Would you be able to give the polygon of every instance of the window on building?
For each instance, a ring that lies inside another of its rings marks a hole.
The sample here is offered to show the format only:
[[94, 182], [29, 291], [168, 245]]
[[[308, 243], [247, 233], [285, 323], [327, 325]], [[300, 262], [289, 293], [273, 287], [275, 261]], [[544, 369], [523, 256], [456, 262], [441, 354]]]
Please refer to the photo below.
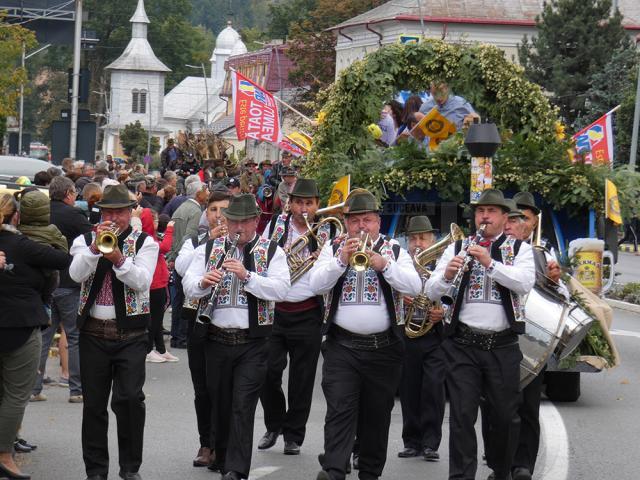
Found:
[[132, 113], [139, 113], [138, 109], [139, 107], [139, 91], [135, 88], [132, 92]]
[[146, 114], [147, 104], [147, 91], [142, 89], [139, 93], [139, 102], [138, 113], [142, 114]]

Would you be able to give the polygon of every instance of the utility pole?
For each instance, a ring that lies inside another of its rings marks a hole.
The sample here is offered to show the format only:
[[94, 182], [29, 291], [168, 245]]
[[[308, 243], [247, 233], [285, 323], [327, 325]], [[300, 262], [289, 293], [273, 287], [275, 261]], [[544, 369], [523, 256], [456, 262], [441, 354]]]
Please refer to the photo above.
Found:
[[70, 142], [69, 157], [75, 159], [76, 157], [78, 118], [79, 88], [80, 65], [81, 59], [82, 23], [82, 0], [76, 0], [75, 20], [74, 43], [73, 71], [72, 86], [72, 97], [70, 131]]
[[[24, 82], [21, 82], [20, 89], [19, 117], [20, 118], [19, 123], [18, 149], [18, 156], [22, 156], [23, 146], [23, 130], [24, 108]], [[22, 46], [21, 66], [24, 73], [26, 58], [26, 47], [23, 41]]]
[[[638, 146], [638, 138], [640, 123], [640, 65], [639, 63], [638, 70], [637, 87], [635, 101], [635, 108], [633, 126], [631, 147], [629, 164], [635, 169]], [[636, 48], [640, 47], [640, 35], [636, 37]]]

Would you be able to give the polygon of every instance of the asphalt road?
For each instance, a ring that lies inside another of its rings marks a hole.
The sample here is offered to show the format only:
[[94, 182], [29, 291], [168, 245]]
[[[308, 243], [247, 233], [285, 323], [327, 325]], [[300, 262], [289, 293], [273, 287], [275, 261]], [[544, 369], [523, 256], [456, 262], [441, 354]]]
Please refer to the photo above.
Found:
[[631, 253], [623, 252], [619, 252], [618, 261], [616, 265], [616, 282], [621, 283], [640, 282], [640, 256]]
[[[640, 458], [637, 454], [637, 433], [640, 429], [640, 418], [637, 414], [640, 394], [640, 315], [616, 310], [613, 328], [623, 364], [616, 369], [602, 374], [582, 374], [582, 396], [577, 403], [554, 404], [544, 399], [542, 409], [542, 444], [535, 478], [555, 480], [637, 479], [640, 471]], [[144, 461], [141, 471], [144, 479], [217, 479], [220, 475], [190, 466], [198, 447], [190, 381], [185, 350], [175, 350], [181, 361], [175, 364], [147, 364], [147, 414]], [[22, 436], [39, 445], [37, 452], [18, 456], [24, 471], [31, 474], [34, 479], [60, 480], [84, 478], [80, 439], [81, 405], [67, 403], [68, 391], [60, 387], [52, 386], [45, 389], [49, 401], [29, 404], [23, 426]], [[283, 444], [281, 438], [272, 450], [261, 452], [255, 448], [251, 479], [257, 478], [288, 480], [314, 479], [319, 469], [317, 454], [322, 451], [325, 405], [317, 372], [313, 406], [306, 441], [299, 457], [282, 455]], [[397, 452], [402, 448], [400, 407], [398, 402], [393, 411], [387, 463], [383, 479], [447, 478], [448, 415], [445, 419], [443, 442], [440, 451], [442, 458], [439, 463], [427, 463], [419, 459], [398, 459]], [[110, 436], [111, 478], [118, 478], [115, 420], [112, 415]], [[253, 447], [264, 432], [262, 411], [258, 406]], [[59, 370], [51, 359], [48, 375], [56, 378]], [[476, 478], [485, 479], [489, 471], [482, 465]]]

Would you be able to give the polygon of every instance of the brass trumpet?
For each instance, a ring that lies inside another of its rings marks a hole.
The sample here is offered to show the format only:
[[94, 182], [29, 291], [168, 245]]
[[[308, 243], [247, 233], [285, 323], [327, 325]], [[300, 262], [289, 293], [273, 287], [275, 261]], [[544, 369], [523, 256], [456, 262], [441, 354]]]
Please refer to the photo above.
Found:
[[[441, 308], [441, 302], [431, 302], [425, 293], [424, 288], [426, 283], [423, 279], [423, 288], [420, 294], [413, 298], [412, 304], [408, 306], [406, 312], [405, 333], [408, 338], [415, 338], [420, 337], [429, 332], [434, 325], [430, 320], [430, 312], [432, 308]], [[416, 269], [424, 279], [428, 279], [432, 273], [425, 267], [440, 258], [448, 246], [453, 242], [464, 239], [464, 233], [457, 224], [453, 223], [450, 226], [450, 233], [442, 239], [430, 247], [424, 250], [417, 249], [414, 258], [414, 262]], [[424, 312], [424, 316], [417, 320], [413, 319], [416, 309], [420, 310]]]
[[95, 243], [99, 251], [103, 254], [109, 254], [113, 252], [117, 247], [118, 243], [118, 235], [121, 233], [118, 227], [113, 226], [108, 230], [104, 230], [97, 234]]
[[369, 234], [364, 232], [365, 231], [360, 231], [360, 242], [357, 250], [351, 256], [349, 262], [350, 266], [357, 272], [361, 272], [367, 270], [370, 265], [370, 256], [366, 251], [370, 243], [370, 238]]
[[336, 236], [342, 235], [343, 227], [339, 219], [332, 217], [326, 217], [312, 227], [308, 222], [307, 214], [305, 213], [303, 217], [307, 228], [307, 232], [294, 241], [286, 251], [287, 261], [290, 270], [291, 284], [295, 283], [298, 280], [312, 267], [317, 258], [311, 255], [306, 258], [302, 258], [302, 253], [309, 244], [312, 238], [318, 243], [318, 249], [321, 249], [323, 245], [318, 239], [317, 234], [321, 226], [327, 223], [334, 223], [336, 227]]

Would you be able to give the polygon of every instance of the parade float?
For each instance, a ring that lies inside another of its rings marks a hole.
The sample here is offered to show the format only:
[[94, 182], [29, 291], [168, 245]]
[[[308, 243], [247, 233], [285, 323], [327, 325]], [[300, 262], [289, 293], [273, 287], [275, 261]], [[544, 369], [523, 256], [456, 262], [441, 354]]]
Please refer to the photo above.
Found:
[[[491, 187], [501, 189], [508, 197], [518, 191], [535, 192], [536, 202], [541, 208], [543, 233], [559, 254], [570, 274], [577, 255], [569, 256], [569, 243], [578, 238], [605, 237], [607, 231], [616, 233], [605, 218], [605, 180], [610, 178], [616, 185], [623, 215], [637, 215], [639, 207], [635, 201], [640, 190], [640, 175], [626, 167], [612, 169], [610, 164], [586, 163], [584, 155], [573, 156], [575, 144], [565, 133], [557, 112], [540, 87], [525, 78], [523, 69], [505, 58], [504, 52], [493, 46], [473, 44], [455, 44], [426, 39], [416, 44], [396, 44], [383, 47], [341, 72], [336, 82], [318, 96], [319, 121], [305, 173], [317, 179], [326, 199], [338, 177], [350, 174], [352, 186], [367, 188], [379, 197], [383, 206], [383, 232], [399, 237], [409, 217], [417, 214], [428, 215], [441, 232], [447, 232], [449, 223], [454, 222], [466, 228], [470, 227], [469, 204], [476, 189], [470, 172], [477, 166], [465, 143], [466, 130], [457, 131], [430, 151], [415, 142], [405, 142], [391, 148], [382, 148], [369, 132], [368, 126], [379, 121], [381, 106], [402, 91], [426, 92], [434, 81], [448, 83], [453, 93], [468, 100], [484, 121], [497, 124], [501, 144], [491, 160]], [[600, 371], [616, 366], [619, 359], [610, 335], [611, 310], [595, 295], [567, 276], [564, 280], [574, 284], [574, 301], [597, 320], [571, 355], [562, 357], [550, 355], [546, 377], [548, 398], [561, 401], [576, 401], [580, 394], [580, 373]], [[606, 270], [613, 276], [613, 264], [603, 269], [601, 259], [597, 275]]]

